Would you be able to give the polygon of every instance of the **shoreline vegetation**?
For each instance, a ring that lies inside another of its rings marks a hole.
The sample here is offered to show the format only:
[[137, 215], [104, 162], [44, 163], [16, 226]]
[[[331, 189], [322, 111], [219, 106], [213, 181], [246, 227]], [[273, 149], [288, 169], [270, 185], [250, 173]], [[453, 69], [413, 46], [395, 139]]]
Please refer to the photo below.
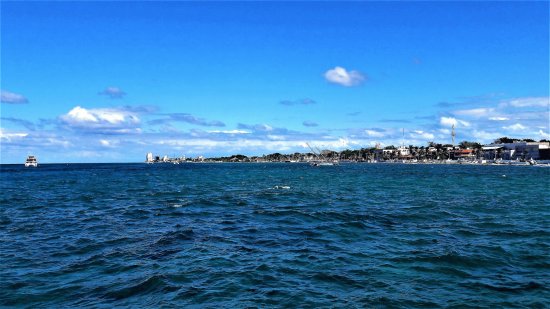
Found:
[[199, 156], [194, 158], [159, 156], [148, 153], [146, 157], [146, 163], [214, 163], [244, 163], [248, 162], [255, 163], [308, 163], [322, 161], [336, 163], [375, 163], [379, 162], [394, 163], [418, 163], [439, 164], [460, 163], [483, 164], [495, 163], [500, 164], [530, 164], [543, 163], [550, 163], [550, 142], [546, 140], [536, 141], [532, 139], [516, 139], [504, 137], [495, 140], [492, 144], [484, 145], [477, 142], [464, 141], [456, 145], [430, 142], [425, 146], [392, 146], [363, 148], [354, 150], [348, 149], [340, 151], [313, 149], [309, 152], [279, 153], [279, 152], [258, 156], [249, 156], [238, 154], [216, 157], [207, 157]]

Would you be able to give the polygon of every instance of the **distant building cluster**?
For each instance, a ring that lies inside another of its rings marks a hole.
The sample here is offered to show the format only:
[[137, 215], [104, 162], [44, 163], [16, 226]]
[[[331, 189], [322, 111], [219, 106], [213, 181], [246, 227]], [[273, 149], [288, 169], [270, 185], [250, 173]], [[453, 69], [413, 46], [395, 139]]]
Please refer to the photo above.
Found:
[[495, 143], [483, 146], [484, 156], [487, 159], [499, 158], [505, 160], [531, 159], [538, 160], [550, 160], [550, 142], [537, 142], [515, 141], [510, 143]]
[[381, 148], [378, 143], [376, 147], [353, 150], [344, 150], [339, 152], [330, 150], [315, 150], [310, 147], [313, 152], [284, 154], [276, 153], [259, 156], [247, 156], [239, 154], [223, 157], [206, 158], [202, 156], [191, 158], [181, 157], [155, 156], [150, 151], [146, 156], [146, 163], [170, 163], [177, 164], [185, 162], [283, 162], [311, 162], [315, 161], [338, 162], [397, 162], [412, 163], [416, 162], [437, 163], [480, 163], [495, 162], [499, 163], [504, 161], [525, 162], [536, 160], [543, 162], [550, 163], [550, 142], [546, 141], [514, 140], [504, 138], [497, 140], [493, 143], [485, 145], [473, 142], [462, 142], [458, 145], [429, 143], [428, 146], [407, 146], [401, 145], [400, 147], [388, 146]]
[[176, 164], [187, 161], [185, 156], [177, 157], [169, 157], [166, 155], [162, 156], [158, 156], [152, 155], [154, 154], [150, 152], [148, 153], [147, 153], [145, 162], [148, 163], [171, 163]]

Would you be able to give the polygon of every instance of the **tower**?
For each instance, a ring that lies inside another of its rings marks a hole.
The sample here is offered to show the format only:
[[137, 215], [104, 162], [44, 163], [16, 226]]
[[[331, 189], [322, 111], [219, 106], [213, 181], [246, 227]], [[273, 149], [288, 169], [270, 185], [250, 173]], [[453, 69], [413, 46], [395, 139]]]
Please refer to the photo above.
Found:
[[404, 148], [404, 128], [402, 128], [402, 148]]
[[451, 131], [452, 140], [452, 144], [454, 147], [455, 143], [455, 135], [456, 137], [455, 130], [455, 126], [453, 123], [452, 128], [452, 133]]

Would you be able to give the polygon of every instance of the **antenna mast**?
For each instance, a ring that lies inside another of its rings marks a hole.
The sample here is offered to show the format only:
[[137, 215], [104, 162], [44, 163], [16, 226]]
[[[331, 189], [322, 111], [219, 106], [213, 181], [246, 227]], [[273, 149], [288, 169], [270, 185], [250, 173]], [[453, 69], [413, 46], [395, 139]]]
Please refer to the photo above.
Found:
[[456, 137], [455, 130], [455, 126], [453, 123], [452, 128], [452, 133], [451, 131], [452, 140], [452, 144], [454, 147], [455, 141], [455, 135]]

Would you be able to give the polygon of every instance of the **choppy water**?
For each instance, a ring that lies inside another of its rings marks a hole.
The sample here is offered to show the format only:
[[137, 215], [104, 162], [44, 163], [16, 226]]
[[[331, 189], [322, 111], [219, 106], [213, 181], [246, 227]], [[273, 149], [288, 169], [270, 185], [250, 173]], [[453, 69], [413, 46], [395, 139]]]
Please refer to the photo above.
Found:
[[546, 307], [550, 298], [550, 169], [524, 166], [449, 166], [441, 165], [359, 164], [316, 168], [300, 164], [193, 164], [171, 165], [121, 164], [42, 165], [35, 169], [6, 165], [1, 166], [0, 220], [0, 306], [172, 306], [269, 307], [273, 306], [304, 307], [436, 307], [440, 306], [523, 307]]

